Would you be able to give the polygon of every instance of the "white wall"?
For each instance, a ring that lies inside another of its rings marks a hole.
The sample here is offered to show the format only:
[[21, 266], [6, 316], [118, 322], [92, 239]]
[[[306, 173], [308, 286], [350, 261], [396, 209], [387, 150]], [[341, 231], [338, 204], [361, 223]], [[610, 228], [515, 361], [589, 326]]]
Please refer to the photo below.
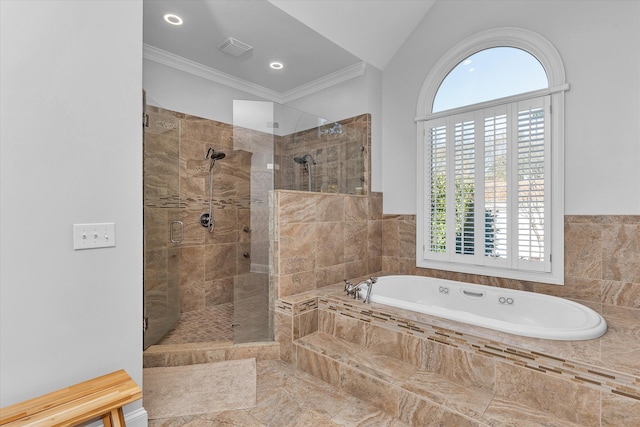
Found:
[[233, 99], [266, 101], [266, 99], [220, 84], [145, 58], [143, 62], [143, 84], [146, 91], [148, 104], [196, 116], [227, 123], [233, 123]]
[[[142, 140], [141, 136], [142, 0], [46, 1], [4, 0], [0, 1], [0, 85], [2, 90], [0, 113], [0, 406], [11, 404], [123, 368], [141, 385], [142, 379]], [[72, 245], [72, 223], [116, 222], [117, 247], [107, 249], [74, 251]], [[136, 425], [147, 425], [140, 401], [127, 407], [126, 414], [138, 413]]]
[[383, 81], [382, 176], [385, 213], [415, 214], [416, 164], [416, 126], [414, 122], [418, 94], [427, 74], [444, 52], [471, 35], [490, 28], [512, 26], [524, 28], [538, 33], [553, 43], [562, 56], [570, 89], [566, 96], [565, 166], [565, 214], [640, 214], [640, 49], [640, 1], [608, 0], [577, 2], [570, 0], [543, 1], [525, 0], [514, 2], [480, 0], [474, 1], [447, 0], [437, 2], [383, 72]]

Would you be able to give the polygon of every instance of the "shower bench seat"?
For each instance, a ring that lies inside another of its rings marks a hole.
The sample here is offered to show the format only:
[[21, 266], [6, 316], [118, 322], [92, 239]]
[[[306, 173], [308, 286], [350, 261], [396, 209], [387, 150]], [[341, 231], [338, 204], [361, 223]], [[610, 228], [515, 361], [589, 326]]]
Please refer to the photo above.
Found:
[[0, 426], [13, 427], [23, 426], [38, 427], [50, 427], [75, 426], [94, 419], [101, 418], [105, 427], [116, 427], [125, 426], [124, 417], [122, 407], [141, 398], [143, 393], [140, 388], [123, 369], [115, 372], [58, 390], [48, 394], [0, 409]]

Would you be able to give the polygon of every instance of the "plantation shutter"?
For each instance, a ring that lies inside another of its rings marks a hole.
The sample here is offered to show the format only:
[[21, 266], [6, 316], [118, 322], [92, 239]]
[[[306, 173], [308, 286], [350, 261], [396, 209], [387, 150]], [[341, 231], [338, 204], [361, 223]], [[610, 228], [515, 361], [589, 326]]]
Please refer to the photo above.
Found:
[[549, 97], [517, 102], [517, 199], [518, 227], [517, 240], [518, 256], [515, 268], [527, 270], [550, 271], [550, 261], [546, 243], [550, 234], [548, 216], [549, 197], [547, 189], [548, 185], [549, 163], [549, 128], [546, 124], [549, 110]]
[[433, 259], [446, 259], [447, 241], [447, 190], [446, 185], [447, 149], [447, 130], [445, 125], [434, 124], [427, 137], [427, 145], [429, 149], [425, 151], [426, 158], [424, 164], [430, 165], [429, 169], [425, 176], [426, 180], [425, 187], [430, 195], [424, 199], [428, 203], [424, 211], [429, 213], [425, 217], [426, 223], [423, 227], [427, 234], [425, 242], [428, 242], [425, 253], [430, 253], [429, 257]]
[[425, 164], [427, 168], [424, 185], [427, 196], [424, 200], [426, 243], [423, 248], [425, 259], [429, 259], [534, 271], [550, 271], [549, 248], [549, 193], [548, 189], [549, 169], [549, 96], [544, 96], [443, 117], [427, 121], [425, 131]]

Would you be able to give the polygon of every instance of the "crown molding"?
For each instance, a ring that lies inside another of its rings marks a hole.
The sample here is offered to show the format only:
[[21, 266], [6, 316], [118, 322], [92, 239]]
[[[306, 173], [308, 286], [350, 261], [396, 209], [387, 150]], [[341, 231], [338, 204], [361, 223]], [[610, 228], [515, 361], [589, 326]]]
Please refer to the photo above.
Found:
[[282, 95], [280, 93], [249, 82], [212, 68], [203, 65], [147, 44], [143, 44], [143, 58], [162, 64], [187, 73], [230, 87], [276, 102], [281, 102]]
[[143, 44], [143, 58], [159, 63], [184, 72], [269, 100], [280, 104], [284, 104], [301, 97], [306, 96], [364, 74], [366, 67], [365, 62], [360, 62], [285, 92], [278, 92], [233, 76], [210, 67], [206, 66], [147, 44]]
[[354, 78], [361, 76], [365, 73], [366, 67], [365, 62], [361, 61], [361, 62], [354, 64], [320, 78], [292, 89], [281, 94], [283, 98], [283, 104], [301, 97], [306, 96]]

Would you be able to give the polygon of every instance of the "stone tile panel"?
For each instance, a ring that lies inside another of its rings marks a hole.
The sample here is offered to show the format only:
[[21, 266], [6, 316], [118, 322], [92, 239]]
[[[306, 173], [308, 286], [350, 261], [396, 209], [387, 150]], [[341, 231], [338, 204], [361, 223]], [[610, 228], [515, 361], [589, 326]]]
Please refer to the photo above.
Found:
[[490, 358], [478, 355], [462, 350], [450, 345], [443, 345], [433, 341], [427, 340], [423, 340], [424, 357], [422, 368], [434, 373], [439, 374], [457, 383], [490, 390], [495, 390], [495, 360]]
[[603, 244], [602, 250], [603, 278], [607, 280], [612, 280], [626, 282], [640, 283], [640, 268], [639, 264], [640, 256], [640, 224], [616, 224], [603, 227], [603, 234], [602, 238]]
[[400, 391], [399, 408], [400, 419], [411, 426], [445, 426], [468, 427], [480, 427], [479, 423], [460, 414], [446, 410], [441, 406], [412, 393], [402, 390]]
[[350, 368], [342, 365], [340, 381], [340, 385], [342, 390], [360, 399], [370, 403], [390, 414], [397, 418], [399, 414], [398, 410], [400, 390], [379, 379], [361, 372], [356, 369]]
[[[571, 382], [558, 379], [530, 369], [522, 368], [499, 362], [496, 367], [496, 396], [504, 400], [509, 400], [573, 423], [585, 426], [599, 426], [600, 420], [599, 408], [600, 398], [600, 392]], [[566, 403], [569, 397], [571, 405]]]

